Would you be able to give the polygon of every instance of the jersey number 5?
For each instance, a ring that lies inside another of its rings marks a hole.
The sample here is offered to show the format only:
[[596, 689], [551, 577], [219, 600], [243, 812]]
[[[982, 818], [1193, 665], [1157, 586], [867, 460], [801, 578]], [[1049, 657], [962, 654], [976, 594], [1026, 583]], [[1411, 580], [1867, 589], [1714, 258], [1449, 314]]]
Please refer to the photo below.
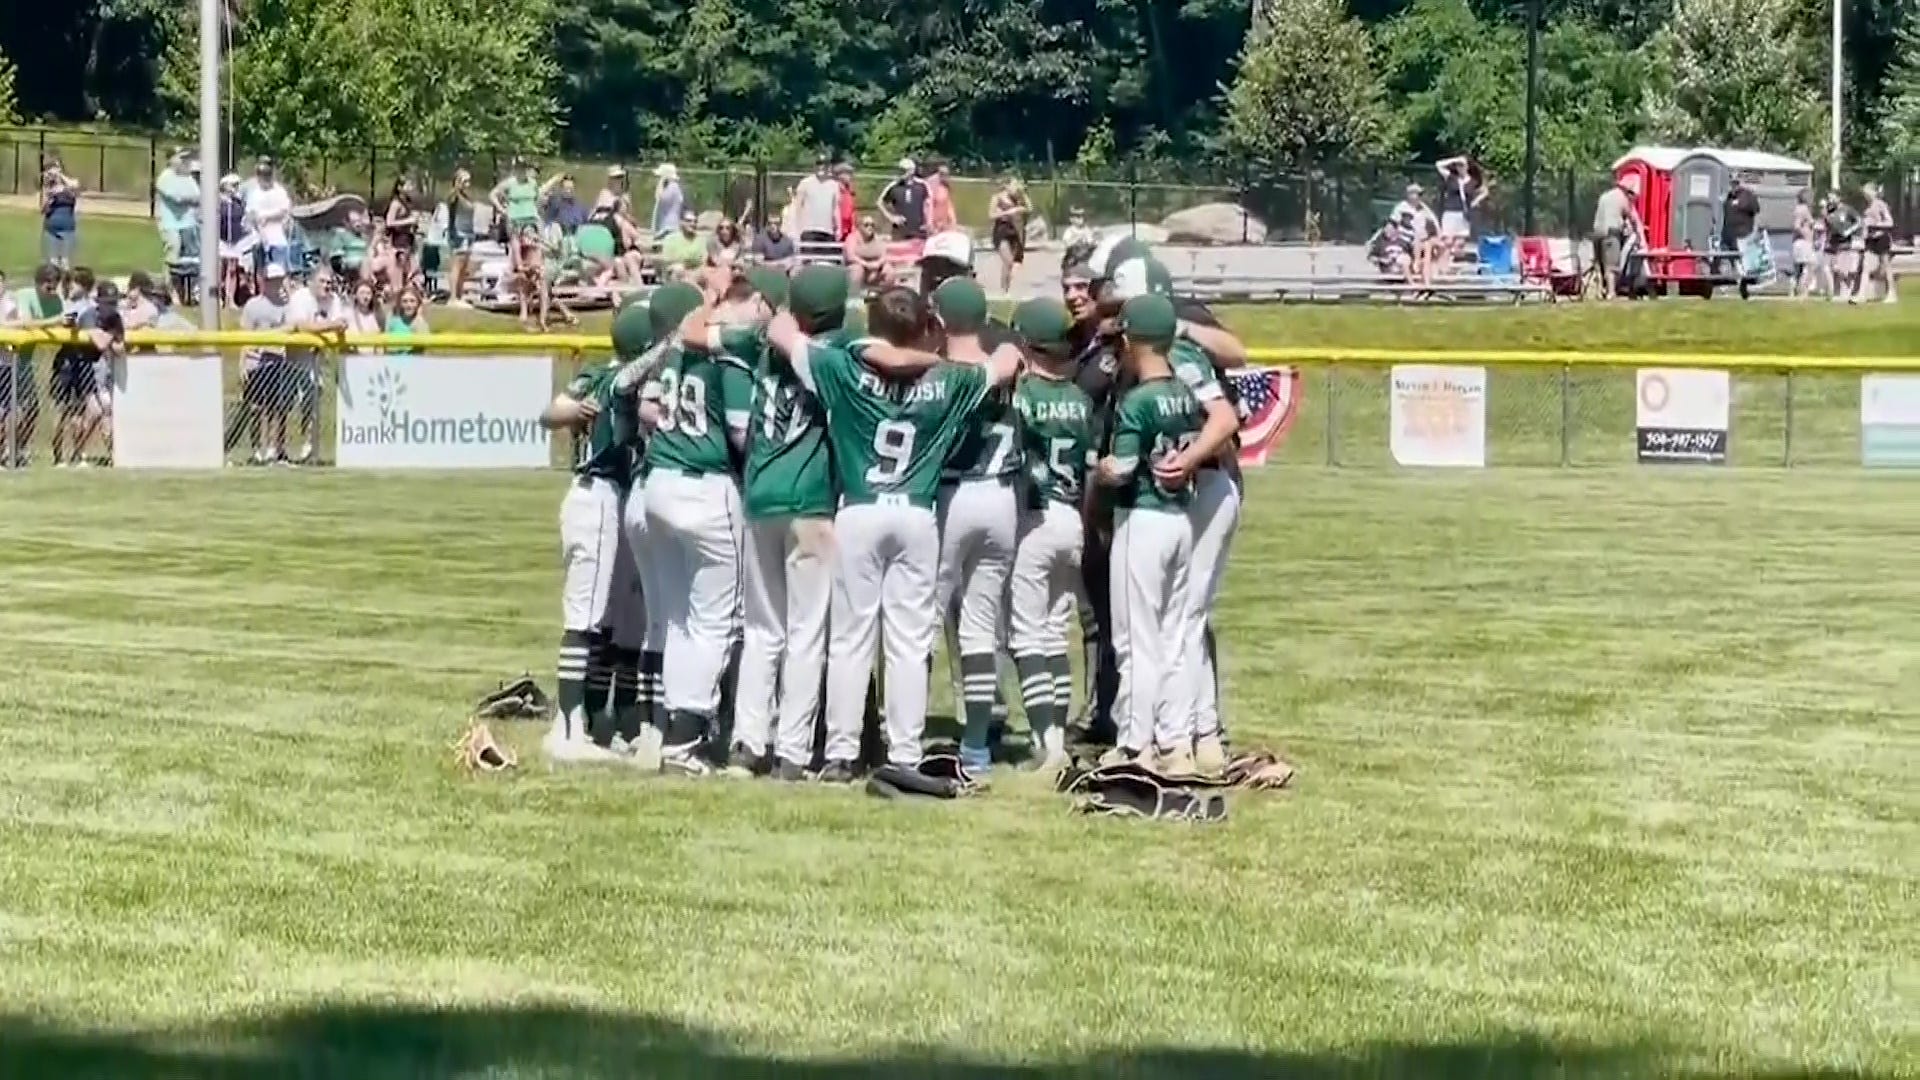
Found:
[[915, 437], [915, 429], [912, 424], [899, 421], [888, 421], [878, 425], [872, 442], [877, 461], [866, 471], [865, 480], [870, 486], [889, 486], [899, 481], [905, 474], [911, 455]]
[[1084, 450], [1079, 456], [1080, 460], [1075, 460], [1074, 450], [1079, 446], [1079, 439], [1065, 437], [1054, 437], [1049, 442], [1048, 466], [1061, 492], [1069, 495], [1078, 494], [1085, 465]]

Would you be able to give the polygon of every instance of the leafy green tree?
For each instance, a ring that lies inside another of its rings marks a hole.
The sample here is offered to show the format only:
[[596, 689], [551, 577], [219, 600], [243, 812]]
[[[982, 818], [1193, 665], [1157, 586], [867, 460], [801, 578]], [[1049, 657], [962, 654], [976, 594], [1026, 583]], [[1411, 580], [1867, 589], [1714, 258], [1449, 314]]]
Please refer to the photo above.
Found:
[[1363, 25], [1346, 17], [1336, 0], [1292, 0], [1279, 10], [1270, 5], [1271, 25], [1240, 57], [1238, 70], [1225, 95], [1224, 147], [1232, 157], [1271, 171], [1352, 158], [1370, 158], [1382, 149], [1386, 128], [1381, 89], [1374, 76], [1371, 41]]
[[1879, 129], [1886, 157], [1890, 162], [1910, 167], [1920, 166], [1920, 3], [1910, 3], [1898, 36], [1897, 61], [1887, 77], [1884, 101], [1879, 118]]
[[1649, 45], [1650, 59], [1646, 108], [1653, 133], [1668, 141], [1746, 148], [1814, 156], [1823, 148], [1822, 95], [1810, 64], [1811, 45], [1798, 28], [1794, 0], [1676, 0], [1671, 20]]

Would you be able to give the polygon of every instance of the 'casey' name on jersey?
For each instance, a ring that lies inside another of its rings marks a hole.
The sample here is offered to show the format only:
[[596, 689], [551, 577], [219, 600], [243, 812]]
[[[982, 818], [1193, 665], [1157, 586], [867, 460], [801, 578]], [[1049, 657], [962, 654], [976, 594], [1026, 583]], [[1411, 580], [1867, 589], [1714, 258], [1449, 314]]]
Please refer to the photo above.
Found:
[[910, 405], [942, 401], [946, 399], [948, 392], [946, 384], [937, 378], [923, 378], [914, 382], [900, 382], [886, 380], [870, 371], [859, 372], [859, 386], [867, 393], [903, 405]]
[[1029, 423], [1066, 422], [1085, 422], [1089, 415], [1088, 404], [1083, 400], [1037, 401], [1017, 399], [1015, 404], [1023, 419]]

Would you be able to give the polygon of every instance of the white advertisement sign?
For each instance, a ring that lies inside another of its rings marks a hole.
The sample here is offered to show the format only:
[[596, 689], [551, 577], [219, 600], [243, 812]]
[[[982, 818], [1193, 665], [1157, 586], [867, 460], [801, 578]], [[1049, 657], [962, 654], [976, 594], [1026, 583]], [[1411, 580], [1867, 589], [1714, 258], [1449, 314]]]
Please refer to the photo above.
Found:
[[1638, 460], [1642, 463], [1702, 463], [1723, 464], [1727, 459], [1731, 401], [1731, 381], [1728, 371], [1705, 369], [1639, 369], [1636, 374], [1636, 439]]
[[1396, 364], [1390, 371], [1390, 450], [1396, 463], [1405, 466], [1430, 467], [1481, 467], [1485, 466], [1487, 380], [1485, 367]]
[[350, 354], [342, 358], [336, 407], [337, 465], [343, 468], [536, 468], [550, 465], [549, 434], [538, 423], [538, 414], [553, 397], [552, 358], [545, 356], [381, 355]]
[[217, 356], [137, 354], [115, 360], [113, 375], [113, 463], [115, 468], [218, 469], [224, 465], [222, 360]]
[[1862, 377], [1860, 415], [1863, 464], [1870, 466], [1920, 467], [1920, 375], [1869, 374]]

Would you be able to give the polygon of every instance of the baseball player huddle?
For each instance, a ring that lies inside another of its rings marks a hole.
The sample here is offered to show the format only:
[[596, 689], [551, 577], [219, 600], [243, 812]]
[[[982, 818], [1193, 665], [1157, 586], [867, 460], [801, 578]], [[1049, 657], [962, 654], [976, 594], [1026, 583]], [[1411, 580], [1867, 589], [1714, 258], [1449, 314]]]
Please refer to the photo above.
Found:
[[988, 771], [1003, 724], [1002, 670], [1012, 669], [1040, 768], [1065, 767], [1071, 702], [1070, 624], [1078, 613], [1086, 655], [1086, 712], [1078, 738], [1169, 775], [1217, 773], [1227, 762], [1210, 621], [1243, 497], [1234, 452], [1239, 420], [1220, 373], [1245, 362], [1245, 348], [1201, 306], [1173, 302], [1170, 277], [1145, 246], [1125, 237], [1101, 244], [1065, 272], [1062, 299], [1030, 299], [1001, 325], [961, 256], [928, 258], [920, 290], [889, 288], [850, 313], [848, 276], [838, 267], [717, 275], [705, 285], [667, 284], [615, 316], [612, 361], [583, 370], [541, 415], [548, 427], [574, 431], [579, 452], [560, 516], [565, 575], [556, 714], [542, 747], [553, 762], [616, 762], [687, 775], [730, 773], [847, 783], [861, 772], [870, 711], [879, 703], [886, 769], [921, 766], [935, 637], [945, 627], [961, 712], [960, 765], [976, 778]]

